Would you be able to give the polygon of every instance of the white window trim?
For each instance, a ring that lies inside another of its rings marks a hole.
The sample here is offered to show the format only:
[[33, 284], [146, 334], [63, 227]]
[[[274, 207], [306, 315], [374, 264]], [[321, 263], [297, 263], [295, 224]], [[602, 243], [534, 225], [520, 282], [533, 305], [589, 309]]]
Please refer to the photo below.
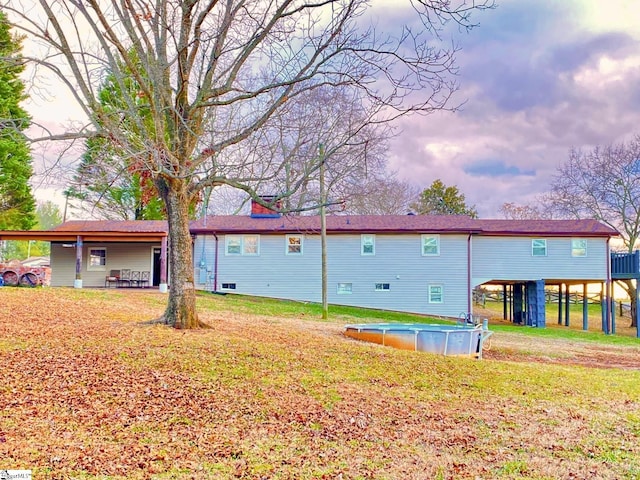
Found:
[[[107, 257], [107, 247], [89, 247], [87, 250], [87, 271], [106, 271]], [[91, 253], [98, 250], [104, 251], [104, 255], [105, 265], [91, 265]]]
[[[546, 257], [548, 253], [548, 249], [547, 240], [538, 238], [536, 239], [532, 239], [531, 246], [531, 255], [534, 257]], [[534, 253], [536, 252], [536, 250], [543, 248], [540, 246], [534, 246], [535, 242], [544, 242], [544, 255]]]
[[[581, 257], [587, 257], [588, 253], [588, 243], [586, 239], [582, 238], [575, 238], [571, 239], [571, 256], [580, 258]], [[584, 247], [574, 247], [574, 242], [582, 242], [584, 243]], [[576, 250], [582, 250], [585, 252], [582, 254], [576, 254]]]
[[[242, 255], [245, 256], [259, 256], [260, 254], [260, 235], [255, 234], [251, 234], [249, 235], [243, 235], [242, 238]], [[247, 253], [245, 249], [246, 245], [245, 244], [246, 239], [250, 237], [255, 237], [256, 239], [256, 252], [254, 253]]]
[[[260, 235], [249, 234], [251, 235], [225, 235], [225, 256], [260, 256]], [[245, 250], [245, 241], [247, 237], [254, 237], [257, 239], [256, 248], [256, 253], [247, 253]], [[231, 239], [239, 239], [240, 243], [240, 253], [232, 252], [234, 253], [229, 252], [229, 244]]]
[[[351, 282], [339, 282], [337, 285], [336, 293], [339, 295], [350, 295], [353, 293], [353, 289], [352, 284]], [[347, 291], [347, 287], [348, 285], [348, 289]], [[343, 286], [342, 288], [340, 287]]]
[[[435, 235], [429, 234], [422, 234], [421, 237], [421, 252], [422, 256], [440, 256], [440, 235], [436, 234]], [[425, 253], [425, 240], [433, 238], [436, 242], [436, 253]]]
[[[304, 235], [300, 234], [287, 234], [285, 240], [285, 254], [293, 256], [299, 256], [303, 255], [304, 243]], [[300, 252], [291, 252], [290, 249], [291, 244], [288, 241], [292, 238], [299, 238], [300, 240], [299, 247], [300, 245]]]
[[[362, 234], [361, 237], [361, 255], [364, 256], [374, 256], [375, 254], [375, 250], [376, 238], [375, 234]], [[369, 245], [365, 242], [365, 240], [371, 238], [371, 242], [372, 252], [366, 252], [364, 251], [365, 245]]]
[[[242, 236], [240, 235], [226, 235], [225, 238], [225, 255], [234, 256], [238, 256], [242, 255], [243, 248], [242, 241]], [[240, 246], [239, 252], [229, 252], [229, 248], [230, 240], [232, 239], [239, 239], [239, 248]]]
[[[444, 302], [444, 288], [442, 284], [430, 284], [428, 287], [428, 303], [433, 304], [443, 304]], [[432, 288], [440, 288], [440, 292], [439, 295], [440, 297], [440, 301], [434, 301], [433, 298]]]

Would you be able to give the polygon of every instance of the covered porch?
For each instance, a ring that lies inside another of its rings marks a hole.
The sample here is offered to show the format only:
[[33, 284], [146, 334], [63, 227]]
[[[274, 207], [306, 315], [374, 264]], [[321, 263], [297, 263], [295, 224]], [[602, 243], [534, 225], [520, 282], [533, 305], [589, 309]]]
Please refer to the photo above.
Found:
[[[91, 287], [103, 287], [109, 285], [108, 278], [113, 270], [135, 272], [147, 272], [149, 286], [157, 285], [161, 292], [166, 292], [168, 288], [167, 256], [168, 252], [168, 229], [165, 221], [69, 221], [51, 230], [39, 231], [0, 231], [0, 240], [38, 240], [51, 242], [51, 286], [72, 286], [76, 288]], [[142, 278], [138, 278], [134, 284], [143, 285]], [[131, 285], [132, 280], [129, 276], [127, 283]]]

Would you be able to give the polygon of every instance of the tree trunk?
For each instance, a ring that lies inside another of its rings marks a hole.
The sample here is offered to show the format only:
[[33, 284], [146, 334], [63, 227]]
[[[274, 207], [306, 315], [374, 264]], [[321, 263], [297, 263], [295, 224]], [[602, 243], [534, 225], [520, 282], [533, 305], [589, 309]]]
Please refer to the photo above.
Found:
[[189, 228], [189, 210], [190, 198], [187, 192], [187, 183], [181, 179], [168, 179], [164, 178], [157, 180], [156, 184], [166, 207], [169, 226], [169, 248], [168, 259], [170, 279], [169, 297], [167, 307], [163, 315], [156, 322], [163, 323], [179, 329], [190, 329], [207, 326], [199, 321], [196, 309], [196, 302], [194, 282], [194, 269], [192, 263], [192, 241]]

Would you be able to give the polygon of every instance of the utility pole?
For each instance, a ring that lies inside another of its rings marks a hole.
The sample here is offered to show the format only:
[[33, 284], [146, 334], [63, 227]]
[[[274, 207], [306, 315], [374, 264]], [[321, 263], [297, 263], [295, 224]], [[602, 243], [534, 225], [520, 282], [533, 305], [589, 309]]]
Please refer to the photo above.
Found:
[[320, 181], [320, 199], [321, 203], [320, 210], [321, 232], [321, 272], [322, 284], [321, 288], [322, 292], [322, 319], [328, 319], [327, 279], [327, 249], [326, 226], [326, 209], [325, 174], [325, 154], [324, 145], [320, 142], [319, 147], [320, 170], [319, 168]]

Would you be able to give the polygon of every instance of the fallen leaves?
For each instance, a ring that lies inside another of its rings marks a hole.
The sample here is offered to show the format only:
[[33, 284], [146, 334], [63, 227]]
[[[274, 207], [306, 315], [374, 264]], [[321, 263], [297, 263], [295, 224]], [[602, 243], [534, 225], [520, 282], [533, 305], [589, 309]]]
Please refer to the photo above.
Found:
[[[164, 297], [156, 292], [78, 291], [66, 289], [0, 289], [0, 458], [0, 468], [33, 469], [35, 478], [176, 478], [180, 479], [233, 478], [268, 479], [319, 478], [514, 478], [632, 478], [640, 469], [638, 390], [629, 386], [638, 373], [611, 370], [607, 392], [574, 386], [603, 376], [602, 372], [562, 370], [548, 365], [548, 376], [526, 380], [534, 370], [525, 364], [444, 358], [360, 343], [342, 337], [340, 325], [295, 319], [253, 316], [226, 311], [222, 302], [200, 314], [212, 330], [180, 332], [161, 326], [140, 326], [140, 322], [161, 314]], [[576, 378], [556, 384], [547, 379], [562, 374]]]

